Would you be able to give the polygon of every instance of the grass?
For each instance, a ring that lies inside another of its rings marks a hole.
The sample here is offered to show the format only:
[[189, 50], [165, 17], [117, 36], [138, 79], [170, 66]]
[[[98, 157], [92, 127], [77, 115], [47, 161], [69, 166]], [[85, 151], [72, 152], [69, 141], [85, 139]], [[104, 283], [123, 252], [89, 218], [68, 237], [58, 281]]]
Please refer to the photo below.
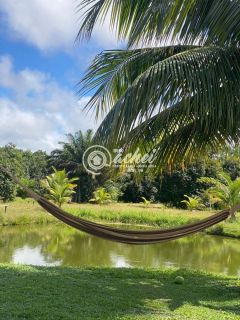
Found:
[[[88, 268], [42, 267], [0, 264], [0, 319], [11, 320], [17, 320], [33, 319], [39, 320], [52, 319], [76, 320], [80, 319], [125, 320], [186, 320], [190, 319], [201, 320], [209, 319], [240, 320], [240, 280], [236, 278], [222, 275], [207, 274], [202, 272], [186, 270], [168, 269], [164, 270], [138, 269]], [[192, 212], [184, 210], [172, 209], [155, 205], [145, 208], [140, 205], [126, 204], [115, 204], [101, 206], [88, 204], [70, 204], [63, 208], [76, 215], [97, 221], [102, 221], [110, 223], [125, 223], [150, 225], [154, 227], [170, 227], [187, 223], [208, 216], [212, 212]], [[0, 208], [0, 224], [5, 225], [10, 225], [57, 222], [55, 218], [46, 213], [35, 203], [29, 200], [18, 200], [9, 204], [6, 214], [3, 207]], [[215, 233], [230, 236], [240, 236], [240, 223], [239, 219], [234, 223], [226, 222], [215, 227]], [[183, 276], [185, 280], [182, 285], [174, 284], [175, 276]]]
[[19, 198], [13, 202], [7, 203], [8, 206], [6, 214], [4, 211], [5, 204], [1, 203], [0, 206], [0, 225], [4, 226], [11, 225], [35, 224], [39, 224], [53, 222], [57, 220], [47, 213], [34, 201], [30, 199], [24, 200]]
[[[70, 206], [66, 209], [73, 214], [90, 220], [98, 221], [102, 221], [110, 223], [124, 223], [138, 225], [145, 225], [163, 228], [171, 228], [177, 226], [184, 225], [205, 218], [214, 213], [210, 211], [192, 211], [173, 208], [168, 208], [158, 205], [151, 205], [148, 207], [138, 204], [130, 204], [116, 203], [118, 204], [104, 205], [81, 204], [75, 207], [74, 206]], [[217, 235], [227, 236], [229, 237], [240, 238], [240, 217], [238, 214], [236, 221], [229, 221], [229, 220], [207, 230], [207, 233]]]
[[[202, 219], [213, 213], [209, 211], [190, 211], [171, 208], [167, 208], [161, 205], [154, 204], [146, 207], [140, 204], [128, 204], [119, 203], [115, 204], [105, 205], [81, 204], [66, 204], [63, 208], [73, 214], [90, 220], [99, 221], [110, 223], [124, 223], [138, 225], [146, 225], [154, 227], [167, 228], [182, 225]], [[4, 208], [1, 204], [0, 211], [0, 225], [11, 225], [32, 224], [56, 222], [56, 219], [41, 209], [37, 203], [29, 199], [25, 200], [18, 199], [15, 201], [8, 204], [9, 206], [6, 213], [4, 213]], [[240, 217], [238, 216], [235, 222], [228, 221], [207, 230], [208, 233], [227, 236], [231, 237], [240, 238]]]
[[[10, 320], [21, 319], [49, 320], [54, 319], [75, 320], [79, 319], [126, 320], [159, 320], [164, 319], [179, 320], [196, 319], [194, 320], [217, 319], [231, 320], [240, 319], [240, 283], [236, 278], [184, 270], [161, 270], [94, 268], [69, 268], [55, 267], [47, 268], [43, 267], [0, 265], [1, 284], [0, 297], [0, 319]], [[179, 275], [183, 276], [185, 280], [182, 285], [174, 284], [174, 278]]]
[[175, 225], [182, 225], [188, 223], [191, 221], [195, 221], [208, 216], [211, 212], [197, 212], [193, 213], [187, 210], [173, 209], [158, 205], [150, 205], [149, 207], [145, 207], [140, 204], [132, 204], [116, 203], [118, 204], [102, 205], [82, 204], [81, 206], [75, 207], [69, 207], [68, 210], [75, 215], [93, 220], [103, 220], [112, 223], [119, 223], [138, 224], [140, 225], [144, 224], [153, 226], [158, 227], [171, 227]]

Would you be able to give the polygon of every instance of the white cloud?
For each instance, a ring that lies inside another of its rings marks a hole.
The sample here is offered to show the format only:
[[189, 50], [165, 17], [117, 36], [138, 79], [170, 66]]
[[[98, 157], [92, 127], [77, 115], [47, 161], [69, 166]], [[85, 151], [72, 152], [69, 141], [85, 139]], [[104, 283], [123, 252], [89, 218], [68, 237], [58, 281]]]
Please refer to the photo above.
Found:
[[43, 115], [33, 113], [25, 110], [21, 110], [19, 107], [10, 100], [6, 99], [0, 99], [0, 109], [1, 113], [0, 122], [1, 133], [0, 140], [0, 145], [3, 145], [9, 142], [12, 142], [18, 146], [25, 149], [29, 149], [36, 150], [41, 148], [49, 151], [55, 147], [60, 137], [60, 135], [54, 128], [51, 124], [50, 120]]
[[0, 113], [1, 111], [0, 124], [1, 131], [0, 140], [0, 145], [12, 142], [23, 148], [29, 148], [35, 150], [39, 148], [49, 151], [56, 147], [58, 141], [64, 139], [64, 134], [81, 130], [85, 131], [90, 128], [97, 128], [95, 122], [83, 112], [83, 108], [90, 97], [85, 97], [80, 100], [78, 100], [74, 93], [67, 88], [60, 86], [51, 76], [35, 70], [25, 69], [17, 72], [14, 68], [11, 58], [8, 56], [0, 56], [0, 87], [11, 91], [11, 98], [0, 98]]
[[44, 89], [44, 82], [48, 81], [48, 76], [38, 71], [28, 70], [30, 69], [25, 69], [19, 72], [20, 73], [15, 73], [13, 69], [13, 65], [10, 57], [6, 55], [0, 57], [0, 76], [1, 74], [0, 82], [0, 86], [9, 88], [14, 90], [20, 94], [21, 92], [25, 93], [27, 91], [32, 91], [37, 93], [41, 93]]
[[[35, 46], [44, 51], [55, 50], [70, 50], [72, 49], [79, 25], [78, 19], [80, 15], [76, 13], [76, 8], [77, 2], [73, 0], [20, 0], [0, 0], [0, 10], [5, 13], [7, 23], [7, 27], [11, 35], [17, 38], [19, 38]], [[113, 33], [109, 31], [109, 21], [108, 17], [106, 23], [102, 26], [98, 25], [93, 35], [93, 43], [97, 44], [101, 46], [115, 47], [117, 43], [116, 37]]]

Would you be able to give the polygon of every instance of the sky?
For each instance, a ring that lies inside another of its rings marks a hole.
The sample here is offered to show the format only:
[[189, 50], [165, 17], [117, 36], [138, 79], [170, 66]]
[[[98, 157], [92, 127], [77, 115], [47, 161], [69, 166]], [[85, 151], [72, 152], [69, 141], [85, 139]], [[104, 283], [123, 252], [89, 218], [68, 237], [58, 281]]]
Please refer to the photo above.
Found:
[[10, 0], [0, 0], [0, 146], [10, 143], [17, 145], [17, 147], [34, 151], [41, 149], [49, 152], [58, 146], [58, 141], [64, 141], [66, 133], [73, 133], [79, 130], [96, 129], [99, 123], [95, 119], [94, 113], [88, 115], [83, 109], [91, 96], [78, 97], [76, 86], [81, 77], [95, 55], [105, 49], [113, 49], [121, 47], [114, 33], [110, 31], [108, 20], [102, 25], [97, 25], [90, 41], [78, 43], [74, 41], [80, 24], [79, 20], [80, 16], [76, 10], [77, 0]]

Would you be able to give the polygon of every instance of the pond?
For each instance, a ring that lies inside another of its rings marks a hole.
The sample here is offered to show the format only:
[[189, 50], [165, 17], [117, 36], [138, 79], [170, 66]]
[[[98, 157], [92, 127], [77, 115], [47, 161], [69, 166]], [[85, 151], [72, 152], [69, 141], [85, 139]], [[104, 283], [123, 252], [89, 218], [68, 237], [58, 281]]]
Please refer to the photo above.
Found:
[[0, 250], [0, 263], [15, 263], [48, 266], [53, 266], [60, 265], [64, 266], [135, 267], [152, 267], [156, 268], [171, 267], [191, 268], [211, 272], [224, 273], [230, 275], [240, 275], [240, 240], [215, 236], [211, 236], [203, 234], [199, 234], [173, 241], [159, 244], [141, 246], [121, 244], [100, 239], [80, 232], [60, 224], [15, 226], [11, 227], [1, 227]]

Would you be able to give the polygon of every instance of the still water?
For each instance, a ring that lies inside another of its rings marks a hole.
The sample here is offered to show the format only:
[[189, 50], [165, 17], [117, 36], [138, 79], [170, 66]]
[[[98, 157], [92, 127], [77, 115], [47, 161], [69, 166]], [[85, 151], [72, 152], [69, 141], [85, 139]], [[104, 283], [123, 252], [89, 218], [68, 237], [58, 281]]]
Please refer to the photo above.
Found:
[[60, 224], [50, 224], [47, 225], [1, 227], [0, 248], [0, 263], [13, 263], [28, 264], [46, 266], [54, 266], [58, 265], [69, 266], [98, 266], [121, 267], [184, 267], [212, 272], [223, 273], [230, 275], [240, 275], [240, 240], [228, 238], [200, 234], [177, 240], [160, 244], [139, 246], [135, 246], [111, 242], [90, 236]]

